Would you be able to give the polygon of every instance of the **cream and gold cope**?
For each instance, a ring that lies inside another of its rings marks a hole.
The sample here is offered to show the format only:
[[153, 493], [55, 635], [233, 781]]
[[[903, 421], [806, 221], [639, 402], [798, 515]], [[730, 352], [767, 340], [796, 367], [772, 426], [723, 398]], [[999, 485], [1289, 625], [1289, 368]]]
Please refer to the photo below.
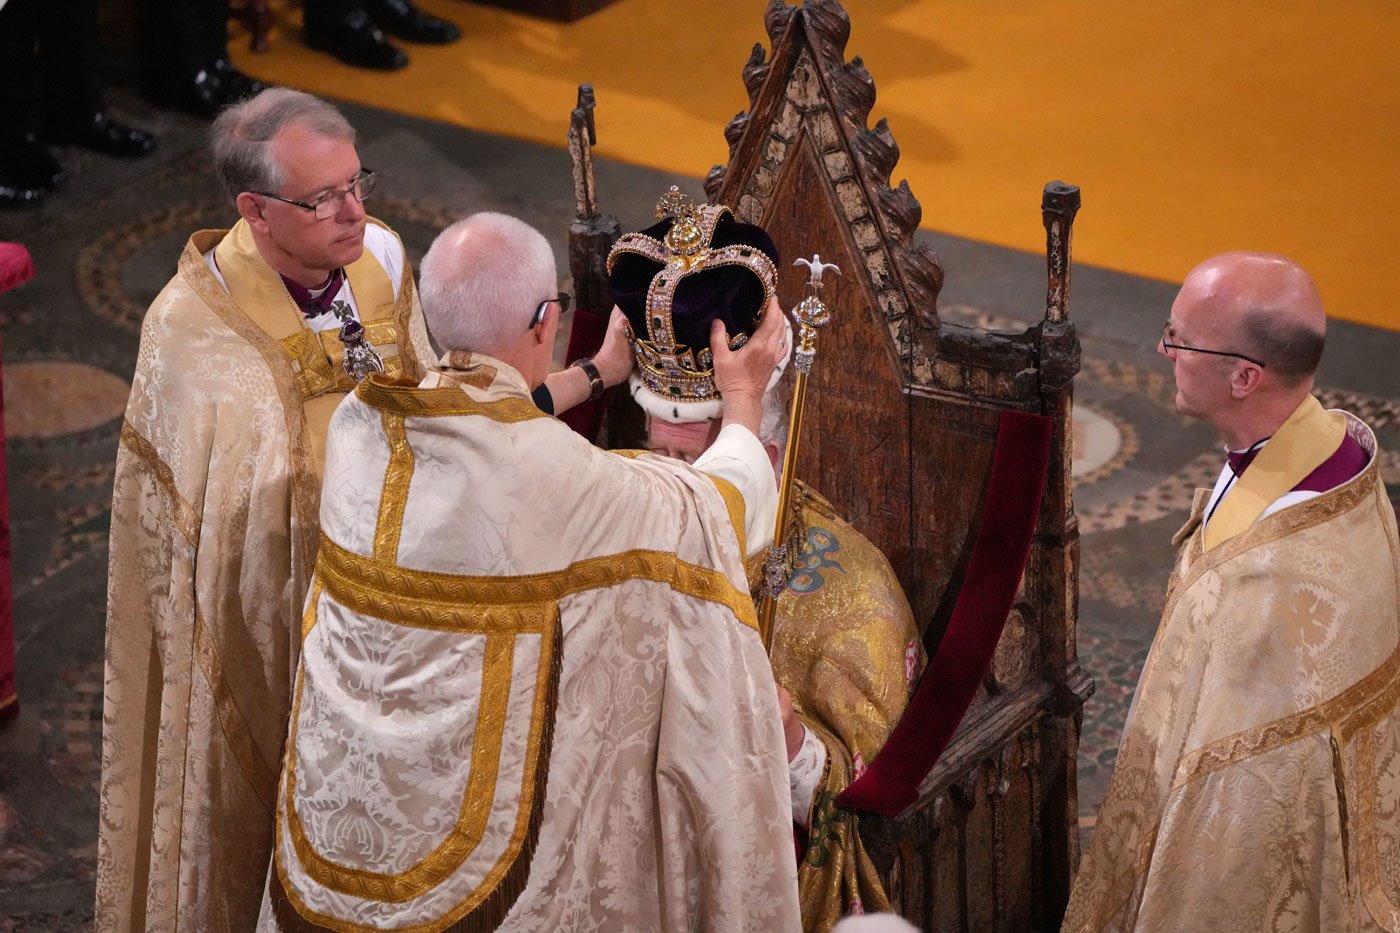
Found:
[[741, 535], [761, 545], [777, 492], [758, 439], [735, 425], [716, 444], [734, 449], [735, 483], [650, 454], [625, 457], [599, 450], [532, 405], [524, 379], [510, 366], [485, 356], [455, 353], [415, 389], [371, 377], [339, 409], [332, 424], [322, 508], [322, 549], [302, 628], [304, 643], [278, 807], [275, 865], [262, 922], [282, 930], [794, 930], [800, 925], [783, 737], [774, 684], [746, 588]]
[[[1162, 620], [1139, 684], [1114, 773], [1075, 884], [1063, 929], [1067, 931], [1287, 930], [1338, 931], [1400, 930], [1400, 552], [1395, 517], [1379, 472], [1375, 435], [1354, 416], [1330, 412], [1372, 457], [1360, 475], [1323, 495], [1239, 526], [1233, 535], [1214, 543], [1200, 524], [1209, 491], [1199, 489], [1190, 519], [1177, 538], [1179, 552]], [[1323, 431], [1303, 466], [1330, 454]]]
[[[112, 512], [96, 923], [101, 930], [250, 929], [256, 918], [271, 850], [275, 788], [299, 644], [300, 620], [317, 548], [321, 458], [327, 420], [348, 388], [334, 334], [313, 335], [274, 271], [258, 256], [244, 223], [232, 230], [197, 232], [182, 252], [177, 273], [147, 311], [117, 457]], [[390, 371], [419, 376], [432, 359], [406, 255], [397, 288], [368, 250], [346, 272], [362, 321]], [[227, 291], [202, 259], [213, 248]]]

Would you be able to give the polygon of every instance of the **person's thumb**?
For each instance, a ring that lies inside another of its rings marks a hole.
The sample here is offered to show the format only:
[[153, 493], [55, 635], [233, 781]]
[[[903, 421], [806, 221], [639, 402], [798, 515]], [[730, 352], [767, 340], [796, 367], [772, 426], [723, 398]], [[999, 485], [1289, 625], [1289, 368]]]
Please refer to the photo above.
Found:
[[719, 358], [722, 352], [728, 352], [728, 334], [721, 319], [712, 320], [710, 339], [710, 345], [713, 356]]

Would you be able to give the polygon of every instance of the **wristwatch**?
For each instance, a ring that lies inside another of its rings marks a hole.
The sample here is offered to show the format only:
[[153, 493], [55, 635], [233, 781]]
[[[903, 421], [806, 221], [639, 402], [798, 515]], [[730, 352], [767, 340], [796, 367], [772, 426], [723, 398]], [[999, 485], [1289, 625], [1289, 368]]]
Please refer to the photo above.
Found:
[[569, 365], [582, 369], [590, 381], [591, 389], [588, 401], [595, 401], [602, 397], [605, 390], [605, 384], [594, 362], [589, 358], [581, 358], [574, 361]]

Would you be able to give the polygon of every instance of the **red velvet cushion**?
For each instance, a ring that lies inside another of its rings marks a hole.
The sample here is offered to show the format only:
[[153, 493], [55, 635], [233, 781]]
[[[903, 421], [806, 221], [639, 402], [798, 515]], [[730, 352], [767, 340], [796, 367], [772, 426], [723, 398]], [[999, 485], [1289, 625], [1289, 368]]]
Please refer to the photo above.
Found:
[[30, 255], [22, 245], [8, 242], [0, 242], [0, 294], [32, 278], [34, 269]]

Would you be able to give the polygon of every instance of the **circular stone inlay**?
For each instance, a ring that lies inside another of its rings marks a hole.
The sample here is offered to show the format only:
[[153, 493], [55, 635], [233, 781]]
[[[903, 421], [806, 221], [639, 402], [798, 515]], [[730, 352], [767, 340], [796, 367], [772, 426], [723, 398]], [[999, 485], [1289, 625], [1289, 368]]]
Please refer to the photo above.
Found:
[[1082, 404], [1076, 404], [1073, 409], [1073, 446], [1072, 477], [1079, 478], [1091, 473], [1107, 464], [1121, 448], [1123, 440], [1120, 430], [1109, 418]]
[[19, 361], [3, 367], [4, 417], [6, 435], [13, 438], [49, 437], [77, 433], [100, 426], [122, 416], [131, 388], [126, 381], [104, 370], [81, 363], [53, 361]]

